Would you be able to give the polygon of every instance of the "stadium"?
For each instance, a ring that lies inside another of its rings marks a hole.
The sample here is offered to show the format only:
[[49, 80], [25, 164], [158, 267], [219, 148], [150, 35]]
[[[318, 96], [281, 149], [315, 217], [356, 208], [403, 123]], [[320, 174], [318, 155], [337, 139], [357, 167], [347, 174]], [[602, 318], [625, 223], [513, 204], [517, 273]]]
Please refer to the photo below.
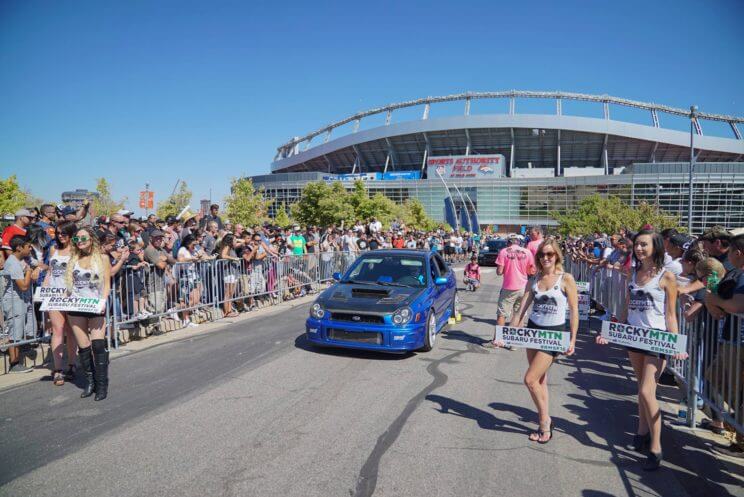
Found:
[[608, 96], [558, 92], [509, 91], [429, 97], [381, 107], [356, 114], [279, 145], [269, 174], [251, 177], [275, 206], [297, 201], [306, 182], [340, 180], [351, 186], [354, 179], [366, 180], [370, 195], [380, 192], [398, 202], [417, 197], [433, 219], [445, 220], [445, 198], [451, 195], [456, 210], [476, 210], [480, 225], [496, 225], [501, 231], [534, 224], [549, 226], [557, 224], [549, 213], [570, 211], [583, 198], [591, 194], [616, 195], [633, 206], [645, 202], [658, 205], [670, 214], [679, 215], [684, 226], [688, 219], [689, 165], [693, 140], [694, 157], [692, 226], [695, 234], [714, 224], [732, 228], [744, 226], [744, 143], [739, 128], [744, 118], [694, 111]]

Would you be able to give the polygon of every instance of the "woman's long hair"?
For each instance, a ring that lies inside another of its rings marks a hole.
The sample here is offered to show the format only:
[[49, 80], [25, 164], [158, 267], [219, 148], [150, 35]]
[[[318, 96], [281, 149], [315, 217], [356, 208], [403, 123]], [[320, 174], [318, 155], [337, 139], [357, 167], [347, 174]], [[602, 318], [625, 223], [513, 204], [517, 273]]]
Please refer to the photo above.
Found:
[[99, 241], [90, 227], [83, 227], [75, 231], [76, 235], [81, 232], [87, 233], [90, 238], [91, 245], [89, 254], [83, 254], [76, 244], [72, 240], [70, 244], [71, 250], [71, 257], [65, 275], [65, 281], [68, 291], [72, 292], [73, 288], [73, 272], [75, 267], [81, 258], [86, 256], [90, 256], [90, 270], [94, 273], [99, 275], [99, 286], [103, 287], [105, 275], [103, 273], [103, 255], [100, 249]]
[[653, 251], [651, 257], [653, 265], [656, 270], [661, 270], [664, 266], [664, 260], [665, 252], [663, 242], [663, 238], [660, 234], [653, 230], [640, 230], [633, 238], [633, 246], [632, 250], [633, 258], [636, 264], [635, 270], [638, 271], [641, 266], [641, 262], [636, 255], [635, 248], [636, 243], [639, 237], [645, 235], [649, 235], [652, 240], [652, 249]]
[[559, 244], [556, 240], [552, 238], [548, 238], [540, 244], [536, 253], [536, 258], [535, 262], [538, 272], [543, 273], [542, 258], [538, 256], [540, 255], [544, 247], [552, 247], [556, 255], [555, 261], [554, 266], [555, 264], [556, 271], [564, 271], [563, 264], [563, 255]]
[[56, 231], [55, 237], [57, 248], [62, 248], [62, 244], [59, 238], [59, 234], [65, 234], [68, 238], [68, 246], [73, 246], [71, 239], [76, 233], [78, 230], [77, 225], [73, 222], [63, 222], [57, 226]]
[[221, 257], [222, 251], [225, 247], [232, 248], [233, 243], [235, 238], [233, 234], [226, 234], [219, 243], [218, 248], [218, 253]]

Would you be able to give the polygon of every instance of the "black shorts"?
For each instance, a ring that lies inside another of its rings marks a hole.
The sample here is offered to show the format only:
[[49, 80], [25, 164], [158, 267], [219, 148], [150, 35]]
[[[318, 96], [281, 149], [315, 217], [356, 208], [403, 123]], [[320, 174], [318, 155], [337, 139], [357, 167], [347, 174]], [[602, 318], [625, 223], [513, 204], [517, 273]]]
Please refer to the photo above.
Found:
[[446, 246], [445, 249], [445, 254], [450, 255], [455, 254], [455, 249], [454, 247]]
[[[552, 326], [539, 325], [531, 320], [528, 320], [527, 328], [536, 329], [540, 329], [552, 331], [560, 331], [565, 332], [567, 327], [565, 322], [561, 324]], [[550, 351], [538, 350], [541, 352], [552, 355], [555, 358], [563, 353], [556, 351]]]
[[90, 318], [101, 317], [105, 317], [105, 315], [96, 313], [88, 312], [67, 311], [66, 313], [68, 316], [79, 317]]
[[630, 352], [633, 352], [645, 355], [651, 357], [659, 358], [664, 360], [669, 359], [669, 356], [665, 354], [649, 351], [626, 346], [625, 348]]

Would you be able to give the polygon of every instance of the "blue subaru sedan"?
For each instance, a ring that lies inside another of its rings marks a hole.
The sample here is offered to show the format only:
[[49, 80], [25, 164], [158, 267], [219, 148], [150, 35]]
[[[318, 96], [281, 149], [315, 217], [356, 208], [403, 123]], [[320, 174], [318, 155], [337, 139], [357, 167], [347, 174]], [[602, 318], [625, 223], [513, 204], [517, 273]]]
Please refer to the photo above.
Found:
[[434, 347], [438, 334], [446, 325], [450, 317], [455, 317], [458, 301], [455, 275], [438, 253], [420, 250], [377, 250], [362, 254], [343, 275], [335, 273], [336, 283], [324, 291], [311, 306], [305, 332], [310, 342], [315, 345], [392, 352], [403, 352], [416, 350], [429, 351]]

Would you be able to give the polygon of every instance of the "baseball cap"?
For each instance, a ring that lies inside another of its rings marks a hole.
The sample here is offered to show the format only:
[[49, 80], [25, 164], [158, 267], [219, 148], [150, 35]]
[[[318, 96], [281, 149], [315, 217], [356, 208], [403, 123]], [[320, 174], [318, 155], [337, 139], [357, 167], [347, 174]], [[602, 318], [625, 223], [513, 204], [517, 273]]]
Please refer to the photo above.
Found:
[[155, 229], [157, 230], [153, 230], [150, 234], [150, 239], [154, 238], [163, 237], [165, 236], [165, 233], [163, 231], [159, 230]]
[[74, 207], [70, 206], [66, 206], [61, 209], [60, 210], [61, 214], [66, 216], [67, 215], [75, 214], [76, 213], [76, 209]]
[[680, 233], [678, 233], [669, 238], [669, 242], [675, 246], [687, 250], [693, 242], [692, 238]]
[[712, 241], [722, 239], [727, 240], [731, 238], [731, 233], [724, 228], [720, 226], [713, 226], [713, 227], [705, 231], [700, 238], [701, 240]]
[[27, 209], [20, 209], [15, 212], [15, 216], [16, 218], [23, 217], [34, 217], [34, 215]]
[[121, 209], [117, 211], [118, 216], [119, 215], [125, 216], [129, 216], [133, 214], [133, 212], [125, 209]]

